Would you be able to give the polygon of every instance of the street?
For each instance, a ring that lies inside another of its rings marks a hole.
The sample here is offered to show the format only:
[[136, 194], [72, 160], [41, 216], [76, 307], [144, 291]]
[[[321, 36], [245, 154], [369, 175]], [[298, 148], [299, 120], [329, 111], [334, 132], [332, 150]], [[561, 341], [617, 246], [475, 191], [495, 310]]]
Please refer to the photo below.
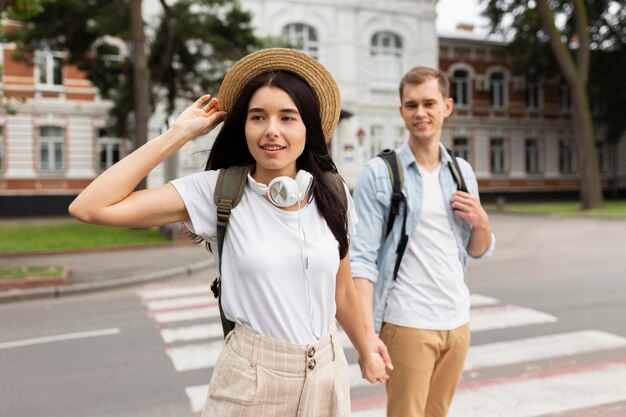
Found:
[[[471, 260], [468, 281], [472, 294], [472, 345], [449, 417], [588, 417], [626, 417], [626, 219], [615, 220], [491, 214], [497, 241], [496, 251], [490, 260]], [[209, 286], [215, 272], [205, 272], [176, 280], [71, 297], [0, 304], [0, 409], [2, 417], [29, 417], [42, 414], [50, 417], [199, 416], [212, 370], [222, 343], [218, 312]], [[384, 417], [384, 385], [371, 385], [361, 379], [354, 352], [344, 334], [343, 341], [350, 366], [353, 416], [358, 417]]]

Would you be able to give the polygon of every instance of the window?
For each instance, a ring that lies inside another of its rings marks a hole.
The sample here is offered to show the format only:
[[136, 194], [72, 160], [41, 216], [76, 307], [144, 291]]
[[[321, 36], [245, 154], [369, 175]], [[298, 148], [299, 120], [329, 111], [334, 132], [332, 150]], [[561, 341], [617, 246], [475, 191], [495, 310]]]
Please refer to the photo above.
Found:
[[469, 161], [469, 142], [468, 138], [464, 137], [457, 137], [453, 139], [453, 151], [456, 156]]
[[540, 95], [540, 88], [539, 83], [535, 82], [527, 82], [526, 87], [525, 96], [526, 94], [526, 108], [531, 111], [536, 111], [540, 109], [540, 104], [541, 100]]
[[456, 106], [463, 107], [467, 107], [469, 104], [469, 75], [468, 71], [464, 70], [457, 70], [453, 72], [452, 83], [452, 97]]
[[505, 151], [505, 142], [503, 138], [492, 138], [490, 142], [490, 169], [492, 174], [506, 174]]
[[562, 174], [573, 174], [573, 156], [574, 158], [573, 142], [569, 139], [559, 139], [559, 172]]
[[312, 27], [308, 25], [298, 23], [296, 24], [290, 24], [284, 27], [282, 31], [282, 36], [290, 42], [294, 48], [306, 53], [316, 59], [318, 59], [319, 51], [319, 44], [316, 30]]
[[111, 137], [106, 129], [98, 129], [98, 159], [99, 165], [98, 167], [100, 171], [104, 171], [121, 159], [121, 139], [115, 137]]
[[389, 32], [378, 32], [372, 36], [370, 54], [372, 59], [373, 73], [376, 78], [395, 81], [401, 78], [403, 70], [402, 62], [403, 54], [403, 50], [402, 39], [396, 34]]
[[559, 87], [559, 91], [560, 108], [561, 112], [569, 112], [570, 110], [570, 95], [569, 88], [565, 80], [561, 80], [560, 83]]
[[64, 170], [64, 132], [62, 127], [44, 126], [39, 128], [39, 164], [41, 172], [56, 172]]
[[531, 174], [540, 174], [540, 156], [539, 141], [536, 139], [526, 139], [525, 146], [525, 161], [526, 173]]
[[383, 138], [383, 125], [373, 125], [370, 127], [371, 145], [371, 157], [373, 157], [379, 153], [382, 150], [383, 146], [382, 142]]
[[55, 86], [63, 86], [63, 52], [40, 51], [36, 53], [35, 62], [35, 74], [37, 82], [40, 86], [54, 87]]
[[504, 108], [506, 104], [506, 86], [504, 73], [497, 71], [491, 73], [490, 78], [490, 103], [492, 107], [497, 108]]

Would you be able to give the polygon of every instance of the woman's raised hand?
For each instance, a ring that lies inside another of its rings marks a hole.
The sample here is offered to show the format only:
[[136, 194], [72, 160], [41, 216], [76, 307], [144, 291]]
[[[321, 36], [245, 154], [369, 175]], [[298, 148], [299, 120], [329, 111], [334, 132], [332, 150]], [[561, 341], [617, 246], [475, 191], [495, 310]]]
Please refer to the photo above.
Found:
[[176, 119], [172, 126], [174, 128], [181, 129], [188, 138], [191, 139], [207, 134], [220, 123], [225, 119], [226, 112], [220, 110], [217, 98], [211, 98], [211, 94], [206, 94], [201, 97], [183, 111]]

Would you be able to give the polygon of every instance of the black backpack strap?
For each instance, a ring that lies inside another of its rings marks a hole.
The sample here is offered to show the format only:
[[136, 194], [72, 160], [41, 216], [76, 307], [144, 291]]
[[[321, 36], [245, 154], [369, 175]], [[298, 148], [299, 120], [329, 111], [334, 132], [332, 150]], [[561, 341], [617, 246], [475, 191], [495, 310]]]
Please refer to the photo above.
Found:
[[396, 249], [396, 260], [393, 273], [393, 280], [396, 280], [400, 264], [408, 242], [408, 236], [406, 232], [406, 226], [408, 213], [406, 201], [406, 198], [402, 192], [403, 182], [403, 171], [400, 169], [398, 160], [395, 151], [390, 149], [384, 149], [378, 156], [384, 160], [387, 166], [392, 186], [392, 191], [390, 211], [386, 228], [385, 239], [389, 236], [394, 224], [396, 216], [400, 213], [400, 205], [404, 202], [404, 207], [402, 223], [401, 236]]
[[234, 323], [226, 318], [223, 311], [221, 301], [221, 276], [222, 254], [223, 244], [232, 209], [234, 209], [240, 201], [244, 191], [250, 166], [235, 166], [220, 170], [214, 193], [214, 200], [217, 207], [217, 241], [219, 262], [218, 266], [220, 275], [215, 279], [211, 286], [214, 295], [218, 300], [218, 302], [224, 337], [234, 328]]
[[467, 188], [458, 163], [456, 156], [452, 150], [446, 148], [446, 149], [452, 160], [452, 164], [448, 164], [451, 173], [457, 185], [457, 190], [461, 191], [468, 192]]
[[384, 149], [377, 155], [385, 161], [388, 169], [392, 186], [391, 207], [388, 219], [385, 236], [387, 237], [391, 231], [396, 217], [399, 213], [400, 208], [400, 204], [404, 199], [404, 195], [402, 194], [403, 178], [403, 173], [400, 169], [395, 151], [391, 149]]

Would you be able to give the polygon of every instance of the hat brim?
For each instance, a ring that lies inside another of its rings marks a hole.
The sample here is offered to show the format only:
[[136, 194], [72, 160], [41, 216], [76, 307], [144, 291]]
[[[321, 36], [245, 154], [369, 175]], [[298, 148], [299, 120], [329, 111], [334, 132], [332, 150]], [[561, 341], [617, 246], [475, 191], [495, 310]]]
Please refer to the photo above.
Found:
[[317, 98], [319, 103], [322, 128], [326, 141], [329, 141], [339, 121], [341, 107], [339, 90], [336, 81], [327, 69], [319, 62], [307, 54], [293, 49], [281, 48], [268, 48], [251, 53], [235, 63], [227, 73], [220, 87], [218, 94], [220, 109], [229, 112], [246, 84], [257, 75], [268, 70], [284, 70], [296, 74], [309, 84]]

